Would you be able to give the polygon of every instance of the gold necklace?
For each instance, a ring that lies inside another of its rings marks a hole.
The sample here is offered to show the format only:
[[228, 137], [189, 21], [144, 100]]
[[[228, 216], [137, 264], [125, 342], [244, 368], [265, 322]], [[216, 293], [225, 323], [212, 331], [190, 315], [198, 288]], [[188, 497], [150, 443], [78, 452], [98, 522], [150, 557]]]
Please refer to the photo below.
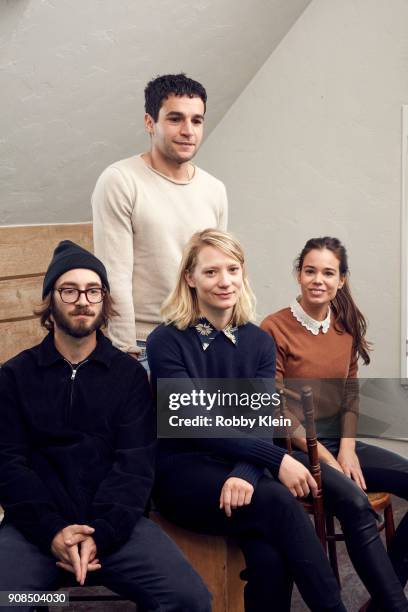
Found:
[[[189, 182], [191, 181], [195, 174], [195, 167], [191, 164], [189, 162], [186, 168], [186, 174], [187, 176], [186, 181]], [[147, 153], [144, 159], [145, 159], [150, 167], [156, 172], [163, 175], [164, 176], [168, 176], [156, 169], [153, 163], [153, 160], [150, 152], [147, 152]], [[189, 168], [190, 164], [192, 168], [192, 172], [190, 177]], [[170, 178], [172, 177], [167, 177]]]

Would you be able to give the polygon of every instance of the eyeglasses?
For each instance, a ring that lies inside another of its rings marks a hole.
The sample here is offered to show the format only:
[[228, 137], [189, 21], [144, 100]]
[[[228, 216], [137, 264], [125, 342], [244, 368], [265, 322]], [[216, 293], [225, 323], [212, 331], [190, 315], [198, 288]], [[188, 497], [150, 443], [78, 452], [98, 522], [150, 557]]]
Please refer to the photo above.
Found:
[[94, 304], [102, 302], [105, 296], [106, 292], [105, 288], [99, 287], [92, 287], [85, 290], [81, 290], [74, 288], [68, 287], [70, 288], [65, 288], [55, 289], [60, 295], [62, 302], [69, 304], [76, 303], [79, 299], [81, 294], [84, 293], [88, 302]]

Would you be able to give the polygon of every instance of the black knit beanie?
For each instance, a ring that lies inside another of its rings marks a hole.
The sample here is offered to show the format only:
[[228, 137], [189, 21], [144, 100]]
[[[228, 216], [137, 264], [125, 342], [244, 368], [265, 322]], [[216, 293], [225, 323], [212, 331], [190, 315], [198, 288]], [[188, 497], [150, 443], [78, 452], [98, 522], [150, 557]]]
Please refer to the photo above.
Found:
[[90, 269], [97, 273], [100, 277], [103, 285], [109, 290], [110, 288], [107, 276], [106, 268], [102, 262], [90, 252], [69, 240], [64, 240], [59, 243], [55, 250], [44, 279], [42, 297], [45, 298], [52, 289], [56, 280], [63, 274], [70, 270], [80, 268]]

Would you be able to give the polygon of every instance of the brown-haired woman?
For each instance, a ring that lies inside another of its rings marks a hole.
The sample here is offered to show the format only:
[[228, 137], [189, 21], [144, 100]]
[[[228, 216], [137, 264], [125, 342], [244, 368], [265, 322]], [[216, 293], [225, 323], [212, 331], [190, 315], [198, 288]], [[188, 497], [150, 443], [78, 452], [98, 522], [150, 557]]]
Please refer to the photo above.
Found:
[[[395, 453], [356, 441], [355, 436], [358, 413], [358, 396], [356, 392], [357, 362], [360, 357], [365, 365], [370, 362], [369, 345], [365, 337], [367, 325], [364, 317], [353, 300], [348, 283], [348, 266], [346, 250], [338, 239], [329, 237], [309, 239], [296, 261], [295, 267], [301, 294], [289, 307], [268, 316], [260, 326], [275, 339], [277, 354], [276, 372], [277, 377], [298, 386], [308, 381], [315, 390], [318, 407], [317, 427], [319, 438], [318, 450], [321, 463], [326, 507], [340, 520], [351, 560], [373, 600], [370, 609], [375, 610], [376, 606], [387, 611], [408, 610], [408, 604], [403, 592], [408, 576], [408, 514], [403, 518], [391, 547], [390, 560], [378, 536], [375, 516], [364, 491], [386, 490], [408, 500], [408, 461]], [[292, 441], [299, 450], [293, 454], [297, 459], [307, 464], [305, 435], [296, 414], [294, 418]], [[331, 379], [325, 386], [321, 379]]]

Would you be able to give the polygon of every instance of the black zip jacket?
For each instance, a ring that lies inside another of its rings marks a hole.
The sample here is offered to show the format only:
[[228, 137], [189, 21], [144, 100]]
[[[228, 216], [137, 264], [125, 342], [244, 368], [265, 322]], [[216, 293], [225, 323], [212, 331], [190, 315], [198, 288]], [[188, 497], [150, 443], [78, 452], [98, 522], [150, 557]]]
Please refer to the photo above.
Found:
[[3, 365], [0, 371], [0, 503], [5, 509], [5, 521], [12, 524], [44, 551], [49, 552], [52, 540], [59, 530], [70, 524], [87, 524], [95, 528], [94, 538], [99, 556], [112, 552], [127, 540], [136, 522], [144, 512], [152, 486], [155, 442], [155, 430], [150, 390], [145, 370], [135, 359], [117, 349], [98, 331], [97, 346], [93, 353], [75, 369], [56, 350], [51, 332], [41, 344], [21, 353]]

